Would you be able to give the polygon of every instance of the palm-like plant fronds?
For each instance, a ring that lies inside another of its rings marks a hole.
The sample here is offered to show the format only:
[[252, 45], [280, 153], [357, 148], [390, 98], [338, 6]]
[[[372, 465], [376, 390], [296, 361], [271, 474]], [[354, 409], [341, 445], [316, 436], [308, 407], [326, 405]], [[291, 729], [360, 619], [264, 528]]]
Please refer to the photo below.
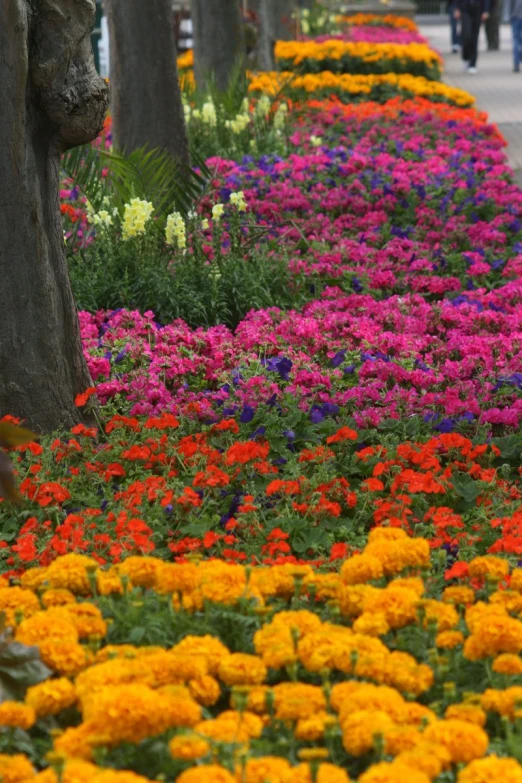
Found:
[[203, 195], [211, 177], [211, 173], [203, 160], [194, 152], [191, 157], [197, 169], [184, 166], [163, 150], [142, 148], [127, 154], [114, 151], [109, 152], [92, 146], [86, 145], [69, 150], [62, 158], [62, 166], [66, 174], [89, 201], [96, 212], [102, 209], [106, 199], [122, 213], [125, 204], [135, 197], [147, 200], [154, 204], [156, 218], [164, 219], [174, 210], [186, 215]]

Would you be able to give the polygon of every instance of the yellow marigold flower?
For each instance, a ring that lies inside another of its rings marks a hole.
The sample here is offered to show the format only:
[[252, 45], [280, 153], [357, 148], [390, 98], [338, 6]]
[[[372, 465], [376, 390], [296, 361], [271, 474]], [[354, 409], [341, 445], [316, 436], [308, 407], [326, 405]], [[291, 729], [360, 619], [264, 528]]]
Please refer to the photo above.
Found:
[[298, 611], [283, 611], [274, 615], [272, 619], [272, 624], [276, 627], [281, 626], [286, 627], [299, 632], [299, 636], [303, 636], [308, 633], [314, 632], [320, 628], [322, 624], [320, 618], [315, 614], [307, 610], [302, 610]]
[[7, 626], [15, 626], [17, 615], [28, 618], [40, 611], [40, 603], [36, 595], [31, 591], [16, 586], [14, 587], [0, 587], [0, 612], [4, 613], [5, 617], [5, 622]]
[[76, 680], [76, 688], [80, 701], [91, 696], [109, 685], [117, 685], [129, 683], [138, 683], [152, 686], [156, 684], [154, 674], [147, 664], [148, 655], [142, 658], [127, 659], [118, 658], [94, 665], [79, 675]]
[[487, 711], [491, 711], [496, 712], [513, 720], [515, 716], [515, 710], [522, 701], [522, 686], [513, 686], [504, 690], [487, 689], [481, 696], [481, 706]]
[[401, 725], [393, 728], [387, 732], [384, 738], [385, 749], [387, 754], [393, 756], [397, 756], [403, 752], [409, 751], [415, 748], [422, 739], [422, 734], [419, 729], [413, 726]]
[[257, 654], [261, 656], [266, 665], [275, 668], [280, 668], [295, 660], [295, 644], [290, 627], [281, 623], [279, 624], [269, 623], [266, 624], [254, 634], [254, 646]]
[[[349, 778], [346, 772], [341, 768], [336, 765], [324, 762], [320, 764], [317, 771], [317, 775], [315, 779], [316, 783], [349, 783]], [[312, 770], [309, 763], [303, 763], [293, 768], [285, 779], [285, 783], [313, 783], [314, 779], [312, 775]]]
[[404, 751], [397, 755], [395, 761], [399, 764], [404, 764], [424, 773], [431, 780], [439, 776], [443, 770], [448, 768], [451, 763], [451, 757], [448, 751], [444, 746], [426, 742], [421, 740], [415, 747], [410, 750]]
[[173, 758], [186, 761], [194, 760], [202, 758], [210, 753], [210, 746], [208, 742], [195, 734], [181, 734], [174, 737], [169, 744], [169, 749]]
[[378, 539], [368, 544], [364, 551], [366, 555], [373, 556], [381, 562], [385, 575], [394, 576], [407, 568], [416, 568], [429, 566], [430, 560], [430, 550], [429, 543], [426, 539], [418, 538], [412, 538], [394, 540]]
[[485, 758], [472, 761], [469, 765], [458, 772], [457, 783], [492, 783], [496, 781], [503, 783], [522, 783], [522, 767], [515, 759], [509, 758], [498, 758], [495, 754]]
[[422, 771], [400, 761], [396, 760], [390, 763], [383, 762], [373, 765], [364, 773], [358, 778], [358, 783], [406, 783], [430, 783], [429, 777]]
[[509, 572], [509, 561], [490, 555], [478, 557], [471, 560], [469, 564], [469, 576], [475, 578], [486, 578], [495, 581], [499, 581], [505, 577]]
[[463, 653], [468, 660], [475, 660], [504, 653], [519, 653], [522, 649], [522, 622], [508, 616], [501, 616], [489, 615], [487, 619], [487, 623], [480, 627], [465, 641]]
[[305, 578], [303, 582], [303, 586], [306, 590], [313, 586], [317, 599], [321, 601], [325, 601], [336, 597], [341, 582], [338, 574], [333, 573], [329, 574], [325, 574], [313, 573]]
[[169, 728], [180, 727], [193, 727], [200, 720], [201, 708], [194, 700], [183, 698], [172, 698], [165, 694], [161, 694], [142, 684], [108, 686], [97, 693], [96, 697], [84, 703], [84, 722], [91, 726], [91, 731], [96, 737], [96, 744], [116, 744], [120, 742], [139, 742], [144, 739], [161, 733]]
[[384, 614], [367, 612], [369, 613], [363, 613], [360, 617], [356, 619], [353, 625], [353, 630], [357, 633], [373, 636], [382, 636], [387, 634], [391, 630]]
[[214, 677], [207, 675], [197, 679], [193, 679], [189, 681], [189, 691], [193, 698], [200, 704], [204, 706], [212, 706], [218, 701], [221, 695], [221, 689], [218, 681]]
[[479, 601], [475, 605], [467, 607], [465, 614], [466, 623], [471, 633], [478, 632], [483, 626], [489, 622], [490, 618], [498, 619], [508, 617], [507, 609], [501, 603], [489, 604]]
[[70, 590], [64, 589], [48, 589], [43, 594], [41, 599], [43, 604], [46, 608], [61, 606], [76, 603], [76, 598]]
[[333, 685], [330, 695], [330, 705], [335, 711], [339, 712], [344, 701], [350, 699], [351, 696], [359, 690], [366, 687], [368, 683], [362, 683], [355, 680], [346, 680], [346, 681]]
[[415, 622], [417, 618], [418, 595], [411, 589], [399, 587], [388, 587], [367, 596], [363, 602], [364, 612], [376, 613], [383, 614], [391, 629], [398, 629]]
[[[91, 783], [95, 775], [99, 772], [99, 768], [89, 762], [77, 759], [72, 759], [66, 761], [61, 778], [61, 783]], [[32, 783], [59, 783], [57, 773], [51, 768], [49, 768], [32, 778]]]
[[330, 714], [325, 711], [319, 711], [319, 712], [307, 718], [298, 719], [295, 729], [295, 737], [301, 741], [311, 742], [317, 741], [323, 737], [326, 728], [336, 723], [336, 719]]
[[199, 566], [190, 562], [181, 564], [168, 563], [164, 563], [157, 569], [155, 587], [156, 591], [161, 594], [168, 594], [180, 592], [192, 592], [196, 587], [199, 580]]
[[374, 746], [376, 737], [380, 736], [385, 737], [396, 725], [387, 713], [371, 709], [352, 712], [344, 717], [341, 723], [343, 734], [343, 747], [348, 754], [355, 757], [359, 757], [370, 751]]
[[158, 558], [138, 556], [132, 556], [125, 559], [118, 567], [119, 574], [128, 577], [132, 584], [135, 586], [150, 588], [154, 587], [157, 575], [164, 563]]
[[61, 756], [68, 759], [80, 759], [86, 761], [92, 761], [93, 757], [94, 741], [90, 726], [83, 723], [78, 726], [67, 728], [64, 732], [54, 739], [53, 746], [54, 751]]
[[339, 719], [342, 725], [345, 719], [350, 717], [351, 714], [362, 711], [368, 711], [381, 712], [387, 714], [396, 723], [401, 722], [401, 718], [405, 707], [405, 701], [402, 695], [394, 689], [387, 686], [379, 686], [364, 683], [356, 690], [351, 693], [346, 695], [339, 705]]
[[[297, 651], [298, 657], [303, 666], [309, 671], [318, 672], [325, 668], [333, 668], [333, 663], [339, 649], [345, 645], [355, 646], [353, 630], [339, 626], [331, 626], [326, 624], [317, 632], [308, 634], [298, 642]], [[383, 644], [382, 649], [386, 650]], [[376, 640], [377, 644], [381, 644]]]
[[100, 595], [105, 596], [113, 594], [123, 594], [123, 587], [118, 567], [112, 567], [106, 570], [99, 569], [96, 573], [96, 580], [97, 590]]
[[75, 595], [89, 595], [91, 590], [88, 572], [92, 570], [94, 572], [98, 569], [98, 565], [95, 560], [85, 555], [70, 553], [55, 560], [47, 569], [47, 580], [52, 588], [62, 588], [71, 590]]
[[241, 767], [236, 770], [237, 783], [265, 783], [268, 781], [271, 783], [286, 783], [288, 774], [291, 768], [289, 762], [285, 759], [274, 756], [266, 756], [258, 758], [251, 758], [247, 760], [244, 770]]
[[453, 605], [442, 603], [436, 600], [428, 599], [419, 601], [419, 607], [425, 612], [424, 627], [434, 624], [439, 632], [447, 631], [453, 629], [458, 623], [460, 618], [458, 613]]
[[25, 730], [30, 729], [34, 724], [36, 720], [36, 714], [34, 709], [28, 705], [13, 701], [6, 701], [0, 704], [0, 727], [6, 727], [19, 728]]
[[522, 591], [522, 569], [518, 568], [513, 570], [511, 574], [510, 583], [510, 589], [517, 591]]
[[368, 543], [371, 544], [377, 541], [383, 541], [381, 540], [391, 541], [404, 540], [409, 538], [406, 532], [401, 528], [380, 526], [372, 528], [368, 535]]
[[506, 653], [496, 656], [492, 666], [493, 671], [502, 674], [514, 676], [522, 674], [522, 659], [517, 655]]
[[452, 586], [444, 589], [442, 596], [442, 600], [446, 603], [452, 603], [456, 605], [469, 605], [473, 603], [475, 599], [475, 593], [470, 587], [464, 586]]
[[87, 639], [92, 636], [105, 637], [107, 630], [107, 625], [99, 608], [91, 603], [84, 602], [80, 603], [68, 604], [61, 607], [55, 607], [48, 610], [47, 614], [51, 617], [62, 618], [67, 621], [72, 623], [78, 632], [80, 639]]
[[345, 585], [354, 585], [364, 583], [382, 578], [383, 574], [383, 565], [379, 559], [367, 554], [355, 555], [344, 562], [340, 572], [341, 580]]
[[425, 730], [424, 739], [445, 746], [450, 753], [453, 763], [468, 763], [474, 759], [482, 757], [487, 751], [489, 743], [488, 735], [481, 727], [465, 721], [454, 719], [449, 719], [430, 724]]
[[426, 691], [433, 685], [434, 677], [432, 669], [425, 664], [418, 664], [414, 657], [409, 654], [398, 651], [394, 651], [388, 655], [383, 665], [381, 675], [377, 674], [374, 678], [398, 689], [399, 691], [417, 696]]
[[241, 713], [230, 710], [222, 713], [215, 719], [208, 720], [198, 723], [195, 727], [195, 732], [216, 741], [231, 743], [246, 743], [252, 738], [257, 738], [261, 735], [264, 725], [262, 719], [258, 716], [247, 711]]
[[406, 701], [403, 708], [402, 713], [398, 722], [402, 724], [409, 724], [417, 726], [423, 726], [428, 724], [437, 720], [437, 715], [429, 708], [416, 702]]
[[[247, 701], [247, 709], [252, 712], [261, 715], [267, 712], [268, 707], [266, 701], [268, 692], [271, 690], [268, 686], [254, 686], [246, 689]], [[230, 702], [231, 706], [235, 708], [237, 707], [236, 697], [234, 692], [232, 692]]]
[[154, 678], [154, 683], [156, 686], [186, 682], [193, 679], [200, 679], [206, 676], [208, 672], [208, 667], [207, 660], [202, 656], [188, 656], [166, 651], [162, 651], [157, 653], [146, 656], [143, 660], [144, 664], [152, 674]]
[[398, 587], [402, 587], [410, 589], [417, 593], [420, 598], [424, 594], [425, 590], [425, 585], [421, 577], [397, 577], [390, 581], [388, 586]]
[[[20, 583], [21, 587], [32, 592], [36, 592], [45, 584], [47, 576], [47, 568], [41, 567], [34, 567], [26, 570], [20, 577]], [[2, 583], [1, 588], [5, 587]]]
[[236, 783], [236, 778], [224, 768], [215, 764], [203, 765], [183, 771], [176, 779], [176, 783]]
[[56, 615], [56, 610], [50, 610], [43, 612], [41, 611], [22, 621], [16, 631], [15, 640], [28, 646], [40, 644], [42, 640], [49, 641], [60, 641], [72, 643], [78, 642], [79, 638], [78, 632], [72, 620], [64, 614]]
[[489, 600], [490, 604], [500, 604], [505, 608], [508, 613], [515, 613], [519, 614], [522, 610], [522, 595], [516, 591], [512, 590], [497, 590], [489, 596]]
[[435, 642], [436, 646], [441, 649], [452, 649], [464, 643], [464, 637], [462, 633], [458, 631], [444, 631], [436, 635]]
[[58, 640], [46, 640], [39, 643], [40, 657], [45, 664], [59, 674], [65, 676], [72, 677], [77, 675], [89, 664], [92, 659], [92, 654], [78, 643]]
[[34, 778], [35, 774], [33, 767], [27, 758], [23, 754], [10, 755], [0, 754], [0, 780], [4, 783], [21, 783]]
[[463, 703], [451, 705], [446, 709], [445, 716], [446, 719], [456, 719], [475, 724], [479, 726], [484, 727], [486, 723], [486, 714], [482, 708], [476, 705]]
[[381, 591], [380, 589], [369, 585], [353, 585], [339, 588], [338, 597], [340, 610], [342, 615], [355, 618], [362, 614], [364, 610], [363, 607], [365, 602], [369, 597], [378, 595]]
[[25, 703], [34, 709], [38, 718], [50, 715], [55, 715], [65, 709], [74, 705], [77, 701], [76, 690], [72, 682], [66, 678], [59, 678], [45, 681], [29, 688], [26, 694]]
[[221, 681], [230, 686], [235, 685], [258, 685], [264, 682], [267, 676], [267, 668], [261, 659], [256, 656], [242, 653], [233, 653], [221, 661], [218, 671], [218, 675]]
[[228, 648], [217, 638], [209, 635], [199, 636], [188, 635], [180, 642], [172, 648], [171, 652], [176, 654], [190, 657], [195, 655], [207, 659], [209, 673], [213, 675], [217, 674], [220, 662], [231, 654]]
[[274, 694], [275, 714], [276, 718], [280, 720], [288, 720], [293, 721], [308, 717], [326, 709], [326, 700], [322, 688], [318, 686], [303, 683], [285, 682], [277, 685], [272, 689]]

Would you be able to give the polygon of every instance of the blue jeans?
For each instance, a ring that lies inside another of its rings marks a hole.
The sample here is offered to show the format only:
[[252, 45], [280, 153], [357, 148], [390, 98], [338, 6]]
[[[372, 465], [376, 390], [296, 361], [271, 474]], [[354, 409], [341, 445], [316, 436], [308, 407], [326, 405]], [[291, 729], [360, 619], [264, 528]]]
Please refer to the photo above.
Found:
[[451, 35], [451, 44], [452, 48], [455, 47], [460, 46], [461, 42], [461, 37], [459, 33], [459, 26], [454, 14], [456, 7], [454, 3], [451, 3], [449, 9], [449, 16]]
[[522, 18], [515, 18], [511, 20], [513, 40], [513, 56], [514, 68], [518, 70], [519, 69], [522, 56]]

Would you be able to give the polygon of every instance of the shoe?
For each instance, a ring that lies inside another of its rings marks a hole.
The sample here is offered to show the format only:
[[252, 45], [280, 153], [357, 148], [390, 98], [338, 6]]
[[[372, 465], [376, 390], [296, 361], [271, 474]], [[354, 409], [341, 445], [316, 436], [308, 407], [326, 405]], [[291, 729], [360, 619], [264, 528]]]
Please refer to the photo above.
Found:
[[519, 73], [520, 71], [520, 67], [515, 67], [514, 69], [513, 67], [513, 72], [515, 73]]
[[464, 72], [468, 72], [470, 65], [469, 66], [469, 61], [463, 61], [463, 68]]
[[455, 44], [452, 48], [452, 53], [458, 53], [460, 49], [460, 47], [456, 45]]
[[478, 74], [477, 73], [477, 68], [472, 66], [471, 66], [467, 68], [467, 73], [474, 75]]

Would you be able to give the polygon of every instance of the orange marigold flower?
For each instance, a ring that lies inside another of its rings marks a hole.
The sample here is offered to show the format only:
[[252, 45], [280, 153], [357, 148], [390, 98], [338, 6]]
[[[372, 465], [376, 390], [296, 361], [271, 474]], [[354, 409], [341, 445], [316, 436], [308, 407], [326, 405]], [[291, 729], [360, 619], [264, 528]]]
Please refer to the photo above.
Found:
[[0, 726], [4, 727], [19, 728], [25, 730], [30, 729], [36, 721], [36, 714], [32, 706], [13, 701], [6, 701], [0, 704]]
[[488, 735], [481, 727], [465, 721], [454, 719], [449, 719], [430, 724], [424, 731], [424, 739], [442, 745], [447, 748], [454, 763], [468, 763], [473, 760], [484, 756], [487, 751], [489, 743]]
[[75, 687], [69, 679], [65, 678], [58, 678], [45, 681], [29, 688], [26, 694], [25, 703], [34, 709], [38, 718], [50, 715], [55, 715], [67, 708], [72, 706], [76, 703], [77, 699]]
[[253, 655], [238, 653], [233, 653], [221, 661], [218, 670], [218, 677], [227, 685], [257, 685], [261, 684], [266, 680], [267, 674], [267, 669], [261, 658]]
[[517, 655], [508, 653], [504, 653], [496, 657], [493, 662], [492, 669], [497, 673], [514, 676], [522, 674], [522, 659]]
[[504, 578], [509, 572], [509, 561], [489, 555], [478, 557], [471, 560], [469, 564], [469, 576], [476, 578], [486, 578], [494, 581], [498, 581]]
[[176, 779], [176, 783], [236, 783], [236, 778], [224, 768], [217, 764], [203, 765], [183, 771]]
[[504, 783], [522, 783], [522, 767], [514, 758], [500, 758], [495, 755], [491, 755], [485, 758], [474, 760], [467, 766], [458, 772], [457, 783], [492, 783], [496, 781]]

